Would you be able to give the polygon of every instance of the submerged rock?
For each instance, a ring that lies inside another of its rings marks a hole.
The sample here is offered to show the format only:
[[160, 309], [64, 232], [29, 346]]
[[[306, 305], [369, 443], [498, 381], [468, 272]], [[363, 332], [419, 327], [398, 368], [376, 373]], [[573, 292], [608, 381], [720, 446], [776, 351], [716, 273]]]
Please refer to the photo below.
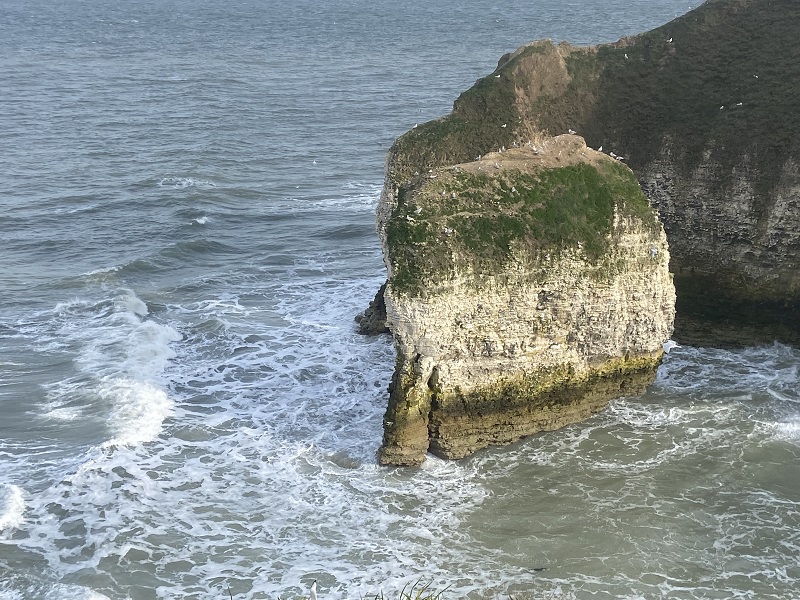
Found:
[[388, 166], [389, 178], [399, 186], [429, 169], [465, 162], [503, 147], [522, 146], [535, 137], [576, 131], [593, 147], [623, 158], [636, 174], [647, 196], [658, 210], [669, 240], [678, 301], [677, 340], [706, 344], [780, 340], [800, 343], [800, 111], [798, 107], [800, 2], [793, 0], [712, 0], [654, 31], [596, 47], [578, 47], [546, 41], [531, 43], [502, 58], [497, 69], [459, 97], [450, 116], [421, 125], [400, 138], [392, 149]]
[[396, 343], [397, 357], [379, 458], [382, 464], [418, 465], [429, 451], [446, 458], [460, 458], [488, 445], [508, 443], [530, 434], [576, 422], [603, 408], [612, 397], [640, 392], [652, 380], [673, 327], [675, 295], [669, 269], [669, 254], [664, 230], [628, 168], [608, 156], [588, 148], [581, 137], [566, 135], [522, 147], [484, 154], [480, 160], [428, 170], [402, 184], [389, 173], [379, 209], [379, 226], [389, 277], [384, 295], [387, 323]]

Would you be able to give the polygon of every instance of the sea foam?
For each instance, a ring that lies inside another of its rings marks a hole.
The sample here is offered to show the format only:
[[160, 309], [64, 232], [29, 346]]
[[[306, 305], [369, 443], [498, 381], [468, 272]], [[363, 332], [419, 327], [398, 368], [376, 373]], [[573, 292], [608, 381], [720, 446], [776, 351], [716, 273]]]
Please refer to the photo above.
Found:
[[16, 485], [8, 484], [0, 484], [0, 532], [19, 527], [24, 521], [25, 504], [22, 489]]
[[119, 289], [114, 295], [96, 301], [78, 300], [59, 304], [54, 311], [56, 327], [53, 338], [75, 354], [74, 362], [79, 372], [77, 376], [46, 385], [47, 399], [40, 410], [51, 419], [73, 421], [85, 415], [104, 416], [110, 436], [106, 443], [111, 445], [140, 443], [152, 440], [160, 432], [163, 421], [171, 415], [174, 404], [167, 392], [163, 373], [175, 355], [172, 345], [183, 338], [172, 326], [151, 320], [146, 303], [131, 290]]
[[182, 189], [196, 187], [206, 189], [215, 188], [216, 184], [211, 181], [199, 179], [191, 177], [169, 176], [161, 179], [158, 184], [161, 187], [170, 187], [176, 189]]

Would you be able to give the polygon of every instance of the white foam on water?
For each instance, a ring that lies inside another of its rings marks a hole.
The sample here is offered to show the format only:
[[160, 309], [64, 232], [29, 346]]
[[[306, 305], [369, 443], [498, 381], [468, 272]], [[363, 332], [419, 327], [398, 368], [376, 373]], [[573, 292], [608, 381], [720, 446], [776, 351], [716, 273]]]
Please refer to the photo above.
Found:
[[56, 308], [52, 342], [48, 343], [46, 335], [39, 338], [51, 350], [55, 350], [51, 343], [57, 343], [60, 349], [73, 352], [78, 374], [73, 377], [45, 385], [47, 398], [40, 408], [40, 413], [51, 419], [72, 421], [87, 417], [102, 418], [106, 421], [110, 435], [107, 443], [113, 445], [149, 442], [159, 434], [163, 421], [171, 415], [174, 404], [166, 392], [163, 373], [175, 355], [172, 345], [182, 338], [174, 328], [151, 320], [146, 303], [130, 290], [121, 289], [111, 296], [98, 301], [82, 300], [60, 303]]
[[80, 406], [71, 406], [67, 405], [69, 400], [62, 397], [57, 397], [41, 405], [41, 413], [45, 418], [54, 420], [67, 422], [78, 420], [85, 414]]
[[22, 591], [18, 590], [8, 589], [2, 589], [6, 586], [11, 585], [4, 582], [0, 582], [0, 600], [28, 600]]
[[44, 600], [110, 600], [109, 597], [82, 586], [72, 585], [56, 584], [44, 594]]
[[766, 424], [764, 428], [767, 431], [772, 435], [775, 440], [789, 442], [800, 446], [800, 416], [789, 421]]
[[[40, 513], [51, 514], [55, 505], [59, 519], [45, 518], [33, 527], [29, 544], [48, 557], [56, 573], [99, 568], [108, 561], [136, 570], [139, 560], [155, 570], [175, 573], [158, 588], [164, 596], [218, 597], [220, 581], [246, 581], [255, 594], [285, 594], [311, 573], [333, 598], [368, 590], [400, 588], [422, 575], [436, 577], [441, 588], [449, 582], [448, 568], [429, 564], [430, 546], [443, 538], [453, 541], [440, 551], [454, 561], [469, 540], [459, 529], [462, 513], [480, 505], [486, 496], [472, 466], [432, 459], [420, 471], [388, 470], [374, 464], [394, 349], [387, 338], [368, 339], [356, 334], [352, 317], [381, 281], [333, 282], [323, 278], [285, 287], [277, 309], [246, 308], [232, 298], [192, 305], [182, 317], [199, 325], [215, 319], [230, 324], [224, 329], [201, 327], [196, 334], [185, 325], [186, 336], [199, 336], [191, 346], [181, 345], [166, 374], [175, 382], [168, 394], [179, 400], [168, 435], [157, 436], [150, 444], [102, 449], [60, 485], [37, 501]], [[272, 325], [276, 312], [283, 317], [278, 327]]]
[[616, 417], [621, 422], [637, 428], [648, 429], [656, 429], [665, 427], [669, 425], [684, 424], [694, 419], [699, 412], [709, 410], [702, 407], [669, 407], [663, 408], [646, 405], [626, 399], [621, 399], [610, 402], [607, 411], [607, 415]]
[[168, 176], [161, 179], [158, 183], [158, 187], [168, 187], [176, 189], [183, 189], [195, 187], [203, 189], [209, 189], [217, 187], [215, 183], [209, 180], [198, 179], [191, 177]]
[[[722, 588], [731, 598], [744, 589], [732, 573], [754, 573], [753, 590], [788, 589], [797, 582], [777, 582], [774, 562], [796, 555], [790, 530], [800, 523], [794, 505], [767, 502], [745, 489], [720, 495], [760, 433], [747, 416], [756, 411], [766, 424], [776, 407], [797, 407], [767, 394], [767, 387], [790, 395], [792, 352], [774, 348], [759, 354], [673, 348], [652, 391], [641, 398], [623, 398], [585, 423], [533, 437], [509, 448], [485, 451], [470, 460], [450, 462], [430, 457], [421, 469], [384, 469], [375, 464], [394, 356], [391, 340], [356, 335], [352, 316], [368, 304], [384, 275], [357, 278], [340, 271], [349, 259], [331, 255], [306, 260], [293, 275], [211, 279], [194, 301], [167, 306], [169, 326], [154, 321], [138, 298], [122, 291], [106, 301], [69, 304], [59, 313], [66, 342], [79, 347], [78, 364], [104, 407], [108, 405], [109, 440], [86, 454], [80, 466], [30, 500], [22, 545], [42, 555], [57, 578], [84, 572], [113, 573], [121, 597], [155, 589], [160, 597], [224, 598], [230, 583], [234, 596], [302, 596], [313, 578], [328, 599], [383, 593], [390, 597], [423, 576], [437, 590], [449, 585], [453, 597], [560, 591], [555, 597], [581, 597], [630, 590], [625, 597], [652, 597], [669, 588], [686, 598], [707, 597]], [[770, 533], [791, 545], [764, 551], [749, 549], [748, 569], [726, 569], [722, 556], [742, 555], [768, 519], [782, 524]], [[707, 368], [708, 377], [724, 385], [690, 382], [690, 373]], [[691, 582], [674, 577], [675, 571], [694, 569]], [[741, 381], [742, 372], [760, 387], [754, 391]], [[547, 566], [542, 573], [525, 573], [531, 564]], [[77, 333], [91, 322], [94, 339]], [[496, 531], [498, 519], [514, 524]], [[145, 585], [130, 573], [150, 576]], [[649, 573], [645, 583], [631, 572]]]
[[124, 378], [120, 379], [108, 379], [101, 383], [97, 393], [112, 406], [108, 421], [113, 437], [104, 444], [110, 446], [135, 444], [154, 440], [161, 433], [162, 422], [173, 414], [174, 404], [165, 391], [150, 383]]
[[204, 225], [208, 223], [209, 221], [209, 217], [205, 215], [204, 216], [193, 219], [191, 223], [199, 225]]
[[24, 521], [25, 503], [22, 489], [19, 486], [10, 484], [0, 484], [0, 532], [5, 532], [12, 529], [20, 527]]
[[87, 277], [93, 277], [104, 276], [112, 274], [117, 272], [122, 268], [119, 266], [113, 266], [113, 267], [98, 269], [82, 274]]
[[724, 393], [739, 391], [750, 392], [754, 390], [765, 390], [772, 386], [796, 383], [798, 378], [798, 361], [800, 361], [800, 350], [778, 343], [768, 346], [751, 347], [739, 350], [727, 350], [676, 346], [663, 361], [656, 384], [657, 386], [666, 385], [672, 393], [691, 393], [696, 390], [711, 389]]
[[134, 294], [129, 294], [125, 293], [117, 297], [116, 301], [123, 307], [136, 316], [143, 317], [147, 315], [149, 311], [145, 303]]
[[330, 195], [320, 198], [302, 201], [296, 198], [292, 198], [282, 201], [278, 201], [271, 204], [271, 209], [277, 209], [283, 214], [288, 208], [294, 213], [301, 213], [325, 211], [348, 212], [356, 212], [363, 215], [364, 210], [374, 210], [381, 195], [382, 185], [377, 183], [351, 182], [342, 187], [342, 193]]

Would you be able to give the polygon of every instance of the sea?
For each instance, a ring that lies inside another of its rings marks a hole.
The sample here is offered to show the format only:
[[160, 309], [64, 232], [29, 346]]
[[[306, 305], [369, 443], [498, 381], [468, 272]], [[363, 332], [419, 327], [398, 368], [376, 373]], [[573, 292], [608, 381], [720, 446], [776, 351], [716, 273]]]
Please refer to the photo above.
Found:
[[395, 138], [419, 123], [447, 114], [459, 94], [494, 69], [501, 55], [541, 37], [583, 45], [612, 41], [662, 24], [694, 8], [688, 0], [403, 0], [62, 0], [0, 0], [0, 600], [296, 599], [307, 597], [316, 579], [319, 600], [419, 597], [529, 600], [575, 598], [800, 598], [800, 349], [776, 343], [731, 350], [679, 345], [666, 356], [655, 383], [641, 396], [618, 399], [591, 420], [452, 462], [430, 457], [420, 469], [392, 469], [375, 464], [395, 354], [390, 337], [361, 337], [354, 323], [386, 276], [374, 221], [387, 151]]

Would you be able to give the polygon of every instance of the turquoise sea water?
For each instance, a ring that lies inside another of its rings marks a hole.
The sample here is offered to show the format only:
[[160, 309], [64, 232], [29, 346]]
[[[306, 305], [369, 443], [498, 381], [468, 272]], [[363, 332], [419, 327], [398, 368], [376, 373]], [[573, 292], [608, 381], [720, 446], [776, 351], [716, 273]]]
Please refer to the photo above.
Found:
[[519, 594], [559, 598], [795, 598], [800, 584], [800, 436], [799, 349], [778, 345], [731, 351], [686, 347], [673, 349], [647, 395], [619, 400], [588, 422], [453, 463], [430, 458], [420, 470], [388, 470], [374, 464], [394, 356], [390, 340], [357, 336], [352, 316], [367, 305], [385, 275], [373, 222], [386, 151], [394, 138], [415, 124], [447, 113], [457, 95], [523, 42], [546, 37], [582, 44], [609, 41], [664, 23], [692, 7], [687, 2], [639, 0], [503, 3], [310, 1], [158, 2], [0, 1], [0, 600], [198, 598], [294, 598], [317, 579], [321, 598], [356, 598], [383, 590], [387, 597], [422, 577], [450, 597]]

